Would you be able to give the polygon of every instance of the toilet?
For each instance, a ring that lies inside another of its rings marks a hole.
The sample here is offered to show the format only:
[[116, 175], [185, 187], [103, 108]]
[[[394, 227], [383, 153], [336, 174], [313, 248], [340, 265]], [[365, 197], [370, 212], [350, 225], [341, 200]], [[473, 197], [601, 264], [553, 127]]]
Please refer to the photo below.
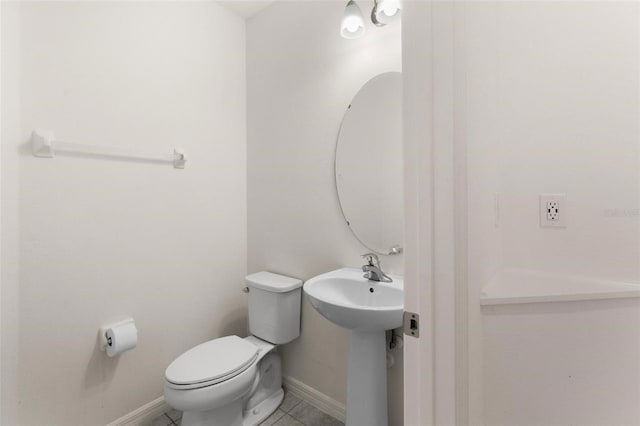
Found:
[[249, 326], [250, 336], [243, 338], [234, 335], [221, 337], [198, 345], [179, 356], [167, 368], [165, 374], [164, 397], [168, 405], [183, 412], [182, 426], [255, 426], [262, 422], [278, 408], [284, 396], [281, 377], [281, 361], [276, 349], [277, 345], [288, 343], [299, 336], [300, 328], [301, 280], [268, 272], [258, 272], [247, 276]]

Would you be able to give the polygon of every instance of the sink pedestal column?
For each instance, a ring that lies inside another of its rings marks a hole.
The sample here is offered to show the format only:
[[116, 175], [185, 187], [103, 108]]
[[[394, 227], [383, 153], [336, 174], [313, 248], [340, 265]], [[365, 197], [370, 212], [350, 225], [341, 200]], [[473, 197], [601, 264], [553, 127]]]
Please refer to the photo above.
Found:
[[387, 411], [387, 379], [386, 356], [386, 340], [385, 331], [367, 331], [351, 330], [349, 341], [346, 418], [346, 426], [387, 426], [388, 422]]

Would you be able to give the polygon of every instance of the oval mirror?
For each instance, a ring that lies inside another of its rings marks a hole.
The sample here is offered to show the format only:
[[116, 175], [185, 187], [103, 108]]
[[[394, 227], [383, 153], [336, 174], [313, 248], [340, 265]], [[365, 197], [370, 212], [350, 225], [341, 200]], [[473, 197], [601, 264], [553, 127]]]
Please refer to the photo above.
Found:
[[345, 113], [339, 132], [335, 153], [335, 178], [339, 201], [344, 216], [352, 232], [365, 247], [379, 254], [396, 254], [402, 252], [403, 232], [403, 170], [402, 147], [402, 78], [400, 72], [389, 72], [378, 75], [367, 82], [356, 95]]

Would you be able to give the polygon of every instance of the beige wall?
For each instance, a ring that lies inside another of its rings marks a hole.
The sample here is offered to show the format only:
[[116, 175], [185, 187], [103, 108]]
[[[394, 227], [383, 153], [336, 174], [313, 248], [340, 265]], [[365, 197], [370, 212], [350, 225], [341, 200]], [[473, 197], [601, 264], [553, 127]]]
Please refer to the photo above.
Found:
[[[248, 117], [248, 271], [269, 270], [304, 279], [345, 266], [361, 266], [360, 254], [366, 251], [351, 234], [341, 214], [334, 188], [333, 157], [338, 129], [346, 107], [362, 85], [372, 77], [383, 72], [401, 70], [401, 29], [399, 23], [376, 29], [371, 25], [364, 37], [356, 40], [341, 39], [338, 26], [345, 6], [338, 2], [278, 2], [247, 21]], [[282, 348], [284, 372], [334, 399], [345, 403], [346, 388], [347, 332], [333, 325], [316, 313], [306, 300], [302, 303], [302, 337]], [[402, 363], [390, 369], [390, 418], [393, 425], [402, 425]], [[386, 257], [382, 260], [383, 266], [390, 271], [402, 273], [402, 260], [400, 256], [393, 259]], [[365, 14], [372, 8], [369, 2], [358, 2]]]
[[[19, 401], [17, 417], [20, 424], [100, 425], [115, 419], [162, 395], [164, 369], [178, 354], [200, 342], [229, 333], [245, 333], [246, 304], [241, 290], [246, 270], [245, 24], [241, 19], [214, 3], [26, 2], [19, 6], [3, 3], [2, 85], [13, 89], [3, 93], [2, 174], [2, 250], [2, 365], [3, 388], [3, 424], [13, 424], [11, 394]], [[166, 165], [62, 156], [50, 160], [31, 157], [27, 141], [33, 128], [52, 129], [61, 140], [162, 154], [180, 146], [190, 158], [184, 171]], [[112, 360], [96, 347], [99, 326], [130, 314], [139, 328], [138, 348]], [[4, 373], [17, 364], [17, 383]]]

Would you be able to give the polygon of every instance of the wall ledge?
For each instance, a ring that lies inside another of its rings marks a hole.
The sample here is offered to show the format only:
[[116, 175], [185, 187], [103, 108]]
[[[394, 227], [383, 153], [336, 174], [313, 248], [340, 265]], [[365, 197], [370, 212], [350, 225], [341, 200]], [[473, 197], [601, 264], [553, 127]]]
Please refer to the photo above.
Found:
[[622, 282], [547, 273], [523, 270], [507, 269], [498, 272], [487, 284], [482, 290], [480, 300], [481, 305], [492, 305], [575, 301], [607, 299], [630, 298], [640, 297], [640, 282]]

